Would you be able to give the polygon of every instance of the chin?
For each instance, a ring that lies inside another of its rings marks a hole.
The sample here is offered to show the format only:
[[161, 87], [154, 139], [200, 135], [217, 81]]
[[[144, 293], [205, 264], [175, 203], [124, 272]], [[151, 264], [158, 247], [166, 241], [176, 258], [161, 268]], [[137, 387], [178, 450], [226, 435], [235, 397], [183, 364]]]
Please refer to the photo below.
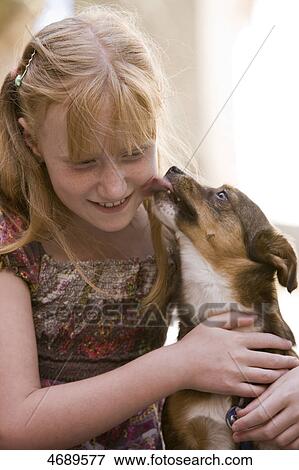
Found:
[[93, 223], [92, 225], [100, 230], [104, 232], [110, 233], [119, 232], [125, 229], [131, 222], [133, 218], [132, 216], [126, 216], [121, 217], [120, 215], [115, 215], [111, 217], [111, 223], [108, 221], [104, 223], [100, 223], [100, 222], [97, 224]]

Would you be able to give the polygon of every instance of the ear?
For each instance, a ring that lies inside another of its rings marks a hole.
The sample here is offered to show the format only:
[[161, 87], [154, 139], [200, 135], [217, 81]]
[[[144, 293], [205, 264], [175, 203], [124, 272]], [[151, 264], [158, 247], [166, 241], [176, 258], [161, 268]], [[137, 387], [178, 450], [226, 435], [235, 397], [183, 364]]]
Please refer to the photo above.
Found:
[[243, 225], [245, 242], [249, 259], [272, 266], [277, 272], [279, 282], [291, 292], [297, 287], [297, 261], [295, 252], [287, 240], [280, 233], [276, 232], [274, 228], [270, 223], [260, 208], [250, 199], [245, 194], [238, 190], [235, 191], [236, 196], [231, 201], [235, 211]]
[[281, 234], [277, 232], [270, 226], [270, 228], [259, 231], [250, 242], [248, 246], [249, 255], [252, 260], [267, 264], [273, 266], [277, 271], [278, 280], [282, 286], [287, 287], [288, 292], [292, 292], [297, 286], [297, 260], [296, 255], [291, 245]]
[[32, 151], [33, 153], [39, 157], [41, 157], [40, 151], [39, 151], [38, 147], [33, 140], [31, 135], [29, 129], [28, 125], [24, 118], [22, 118], [22, 117], [18, 119], [18, 122], [23, 130], [23, 135], [25, 143]]

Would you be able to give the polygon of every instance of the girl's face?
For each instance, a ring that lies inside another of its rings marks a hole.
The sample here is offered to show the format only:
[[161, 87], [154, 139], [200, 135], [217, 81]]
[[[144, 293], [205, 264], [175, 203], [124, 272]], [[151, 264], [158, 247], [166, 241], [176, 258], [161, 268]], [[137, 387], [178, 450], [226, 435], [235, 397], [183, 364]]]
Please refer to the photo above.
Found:
[[[61, 105], [52, 105], [48, 109], [45, 119], [38, 137], [38, 151], [44, 160], [55, 192], [61, 201], [74, 213], [75, 221], [82, 227], [90, 230], [91, 226], [104, 232], [117, 232], [128, 226], [136, 214], [136, 212], [142, 201], [141, 187], [148, 179], [157, 174], [156, 142], [145, 143], [143, 154], [133, 150], [131, 156], [119, 144], [118, 149], [113, 155], [107, 154], [105, 146], [101, 145], [97, 154], [84, 156], [84, 163], [73, 163], [68, 159], [66, 121], [65, 113]], [[114, 209], [106, 209], [101, 207], [96, 203], [119, 203], [123, 198], [128, 198], [125, 203]]]

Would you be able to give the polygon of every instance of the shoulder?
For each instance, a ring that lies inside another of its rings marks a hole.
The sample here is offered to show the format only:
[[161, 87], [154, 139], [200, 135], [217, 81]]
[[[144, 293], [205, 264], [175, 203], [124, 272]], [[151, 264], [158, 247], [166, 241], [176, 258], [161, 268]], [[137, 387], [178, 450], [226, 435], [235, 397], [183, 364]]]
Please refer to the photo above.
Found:
[[19, 217], [0, 208], [0, 270], [4, 269], [13, 273], [25, 281], [31, 292], [35, 290], [36, 284], [38, 281], [38, 259], [31, 243], [30, 244], [17, 248], [9, 253], [5, 251], [6, 246], [16, 242], [20, 236], [20, 232], [24, 229], [22, 219]]

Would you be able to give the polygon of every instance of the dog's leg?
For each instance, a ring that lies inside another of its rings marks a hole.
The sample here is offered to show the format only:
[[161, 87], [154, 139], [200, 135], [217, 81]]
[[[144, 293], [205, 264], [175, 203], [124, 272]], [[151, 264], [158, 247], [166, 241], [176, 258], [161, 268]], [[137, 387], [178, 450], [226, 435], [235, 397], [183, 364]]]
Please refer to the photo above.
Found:
[[192, 390], [182, 390], [167, 398], [165, 402], [162, 414], [162, 431], [166, 449], [206, 450], [211, 449], [236, 449], [237, 447], [232, 438], [232, 433], [225, 423], [225, 415], [227, 410], [231, 404], [231, 398], [221, 395], [209, 394]]

